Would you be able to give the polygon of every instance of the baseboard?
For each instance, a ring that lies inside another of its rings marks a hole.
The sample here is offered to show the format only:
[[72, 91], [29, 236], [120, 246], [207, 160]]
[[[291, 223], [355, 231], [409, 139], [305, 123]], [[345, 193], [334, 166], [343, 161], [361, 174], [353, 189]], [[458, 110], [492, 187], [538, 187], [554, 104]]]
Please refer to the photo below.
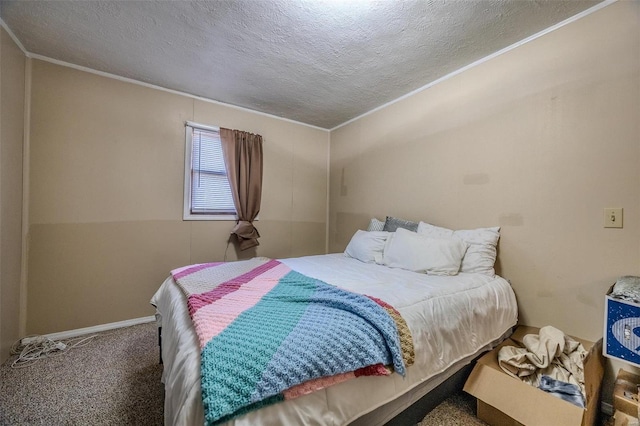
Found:
[[601, 402], [601, 409], [602, 413], [609, 416], [613, 416], [614, 412], [613, 404], [605, 402]]
[[155, 316], [147, 316], [149, 317], [144, 317], [94, 326], [65, 331], [43, 335], [53, 340], [60, 340], [67, 339], [84, 335], [96, 333], [121, 328], [136, 325], [153, 322], [156, 320]]

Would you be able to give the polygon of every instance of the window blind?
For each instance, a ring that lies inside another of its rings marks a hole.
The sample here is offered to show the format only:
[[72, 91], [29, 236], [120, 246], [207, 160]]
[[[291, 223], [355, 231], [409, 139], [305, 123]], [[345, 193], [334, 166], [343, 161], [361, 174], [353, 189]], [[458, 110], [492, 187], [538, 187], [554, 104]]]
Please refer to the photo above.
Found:
[[224, 214], [235, 215], [236, 211], [226, 171], [219, 131], [187, 126], [187, 131], [191, 131], [191, 198], [190, 214]]

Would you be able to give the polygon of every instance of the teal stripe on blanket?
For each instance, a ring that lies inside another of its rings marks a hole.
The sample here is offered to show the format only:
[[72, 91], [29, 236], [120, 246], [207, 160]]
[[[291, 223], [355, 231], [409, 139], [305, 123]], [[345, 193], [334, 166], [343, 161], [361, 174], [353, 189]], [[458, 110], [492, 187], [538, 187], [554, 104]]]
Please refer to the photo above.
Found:
[[[292, 271], [283, 277], [278, 284], [253, 307], [239, 315], [237, 319], [217, 336], [207, 343], [201, 354], [202, 372], [203, 380], [202, 391], [207, 423], [220, 421], [222, 416], [234, 413], [249, 404], [260, 402], [253, 399], [252, 395], [257, 383], [262, 378], [262, 373], [283, 341], [295, 327], [309, 304], [309, 298], [317, 290], [316, 281]], [[204, 383], [205, 377], [213, 378], [208, 383]], [[298, 276], [297, 280], [290, 278], [292, 274]], [[300, 280], [301, 276], [307, 280]], [[295, 287], [290, 284], [296, 282]]]
[[[254, 305], [243, 312], [221, 332], [207, 343], [201, 353], [201, 382], [206, 424], [217, 424], [256, 408], [282, 400], [282, 392], [293, 386], [314, 378], [329, 376], [380, 363], [393, 365], [398, 373], [404, 375], [405, 370], [395, 322], [382, 307], [368, 297], [343, 290], [291, 270], [277, 284]], [[225, 303], [223, 298], [211, 304]]]
[[[269, 394], [271, 389], [288, 389], [299, 384], [299, 377], [325, 377], [353, 371], [353, 365], [392, 364], [393, 360], [387, 348], [387, 342], [377, 328], [365, 318], [350, 311], [349, 306], [336, 307], [336, 297], [343, 291], [320, 282], [317, 290], [313, 295], [313, 300], [307, 307], [293, 330], [283, 341], [264, 370], [262, 377], [256, 388], [252, 399], [259, 399], [261, 395]], [[353, 345], [339, 345], [338, 342], [352, 341]], [[381, 309], [372, 302], [373, 309]], [[393, 327], [389, 330], [395, 334], [397, 330]], [[360, 298], [360, 295], [353, 294], [353, 298]], [[288, 366], [288, 370], [283, 371], [283, 366]], [[304, 343], [300, 340], [300, 336], [304, 336]]]

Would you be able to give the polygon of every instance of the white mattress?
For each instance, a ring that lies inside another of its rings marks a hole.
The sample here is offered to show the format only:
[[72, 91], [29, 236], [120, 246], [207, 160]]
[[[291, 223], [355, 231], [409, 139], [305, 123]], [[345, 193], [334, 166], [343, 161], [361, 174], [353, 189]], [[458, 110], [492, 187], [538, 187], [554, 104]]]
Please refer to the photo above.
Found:
[[[372, 264], [366, 264], [339, 253], [280, 260], [294, 270], [342, 288], [380, 298], [395, 307], [406, 321], [413, 337], [416, 357], [414, 365], [407, 368], [406, 378], [396, 374], [386, 377], [360, 377], [299, 398], [278, 403], [246, 414], [226, 423], [230, 426], [306, 424], [304, 425], [344, 425], [389, 402], [422, 386], [431, 379], [436, 379], [451, 366], [464, 364], [471, 357], [497, 340], [517, 323], [517, 308], [515, 296], [508, 282], [499, 276], [491, 277], [479, 274], [459, 274], [455, 276], [433, 276]], [[184, 295], [169, 277], [152, 298], [152, 304], [156, 306], [162, 329], [163, 381], [165, 385], [165, 425], [190, 425], [203, 424], [203, 409], [200, 391], [200, 352], [197, 338], [188, 313]]]

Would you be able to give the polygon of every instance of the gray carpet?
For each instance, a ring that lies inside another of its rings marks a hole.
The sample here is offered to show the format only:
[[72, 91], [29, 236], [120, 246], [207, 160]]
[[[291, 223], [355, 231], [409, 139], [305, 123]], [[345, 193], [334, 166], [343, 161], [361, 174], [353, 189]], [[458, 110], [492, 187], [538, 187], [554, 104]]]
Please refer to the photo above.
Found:
[[419, 424], [419, 426], [475, 426], [486, 425], [486, 423], [477, 418], [475, 414], [476, 399], [467, 393], [461, 391], [454, 394], [437, 406], [430, 412], [425, 417]]
[[[25, 368], [13, 369], [9, 366], [14, 358], [9, 359], [0, 369], [0, 425], [163, 425], [163, 386], [160, 381], [162, 368], [158, 363], [157, 330], [154, 322], [103, 333], [86, 346], [70, 350], [62, 355], [43, 359]], [[461, 392], [451, 396], [427, 415], [419, 426], [444, 425], [484, 425], [474, 415], [475, 399]]]
[[157, 330], [155, 322], [102, 333], [86, 346], [69, 350], [62, 355], [46, 358], [24, 368], [14, 369], [10, 367], [13, 357], [0, 367], [0, 424], [5, 425], [163, 425], [163, 386], [161, 382], [162, 366], [158, 364]]

